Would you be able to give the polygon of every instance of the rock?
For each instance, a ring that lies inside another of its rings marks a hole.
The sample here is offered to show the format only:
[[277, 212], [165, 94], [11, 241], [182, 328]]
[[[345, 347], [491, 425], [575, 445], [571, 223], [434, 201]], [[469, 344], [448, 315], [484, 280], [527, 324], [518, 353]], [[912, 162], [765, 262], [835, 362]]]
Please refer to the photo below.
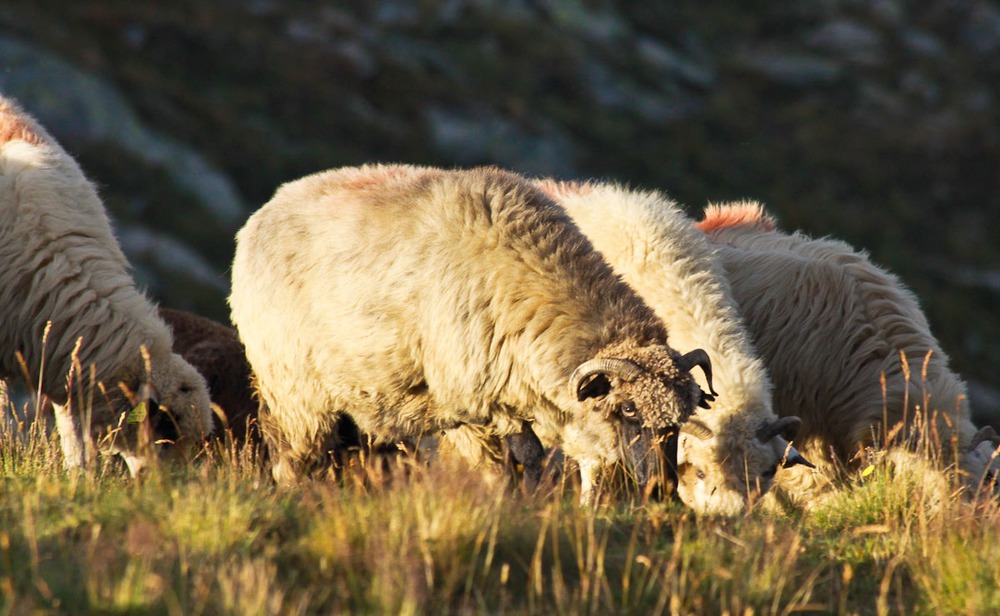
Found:
[[895, 27], [899, 26], [904, 22], [905, 14], [900, 0], [873, 0], [869, 6], [870, 13], [878, 19], [888, 25]]
[[995, 54], [1000, 44], [1000, 8], [990, 3], [976, 3], [970, 13], [966, 24], [962, 31], [962, 40], [977, 53], [984, 56]]
[[904, 28], [900, 34], [900, 39], [904, 47], [913, 54], [926, 58], [933, 59], [938, 59], [944, 56], [945, 51], [945, 47], [941, 41], [933, 35], [925, 31], [913, 28]]
[[122, 95], [112, 86], [45, 50], [11, 37], [0, 37], [0, 64], [5, 68], [0, 74], [0, 90], [17, 99], [58, 139], [66, 143], [97, 142], [111, 142], [138, 159], [159, 167], [201, 202], [205, 211], [227, 228], [235, 229], [248, 214], [232, 182], [209, 164], [203, 156], [188, 147], [145, 127]]
[[560, 177], [572, 177], [578, 174], [574, 164], [575, 156], [571, 140], [550, 125], [544, 125], [534, 130], [527, 130], [508, 119], [487, 111], [430, 106], [425, 112], [425, 118], [434, 148], [450, 160], [459, 165], [495, 164], [533, 175], [548, 175]]
[[669, 76], [702, 88], [708, 88], [714, 85], [717, 77], [715, 68], [685, 57], [680, 53], [669, 48], [658, 40], [648, 37], [640, 37], [636, 43], [636, 50], [640, 58], [652, 68]]
[[881, 37], [875, 29], [865, 24], [856, 21], [845, 19], [839, 19], [825, 24], [808, 36], [807, 43], [814, 48], [854, 62], [870, 65], [876, 65], [882, 63], [884, 52]]
[[617, 13], [609, 9], [593, 9], [581, 0], [547, 0], [537, 2], [536, 5], [541, 7], [549, 16], [558, 28], [571, 31], [590, 43], [605, 44], [612, 44], [626, 35], [630, 29]]
[[623, 111], [634, 115], [643, 121], [656, 124], [665, 124], [679, 120], [689, 115], [695, 105], [689, 96], [684, 96], [674, 80], [665, 77], [658, 85], [660, 90], [642, 88], [630, 81], [628, 75], [615, 71], [601, 62], [592, 62], [587, 66], [584, 74], [585, 82], [593, 100], [600, 106], [610, 110]]
[[[228, 293], [229, 286], [227, 277], [221, 272], [217, 270], [197, 253], [179, 240], [152, 231], [144, 227], [127, 225], [119, 225], [115, 233], [124, 252], [137, 260], [149, 263], [155, 268], [190, 280], [224, 293]], [[146, 286], [155, 287], [155, 281], [149, 279]]]
[[784, 85], [803, 87], [817, 84], [832, 83], [842, 75], [842, 67], [838, 61], [812, 55], [800, 54], [792, 54], [771, 50], [748, 51], [734, 59], [737, 65], [747, 70], [760, 74], [771, 81]]

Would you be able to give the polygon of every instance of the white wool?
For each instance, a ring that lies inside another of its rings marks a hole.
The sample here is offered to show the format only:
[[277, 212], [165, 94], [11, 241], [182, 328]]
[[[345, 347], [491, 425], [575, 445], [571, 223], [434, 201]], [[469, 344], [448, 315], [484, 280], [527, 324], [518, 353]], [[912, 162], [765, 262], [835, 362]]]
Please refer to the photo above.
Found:
[[[119, 382], [135, 392], [148, 380], [162, 404], [173, 413], [182, 434], [199, 435], [211, 426], [206, 385], [192, 367], [171, 352], [170, 331], [157, 316], [153, 305], [136, 289], [98, 194], [74, 160], [47, 133], [12, 101], [0, 99], [0, 269], [0, 378], [20, 378], [25, 375], [17, 355], [23, 356], [33, 386], [41, 385], [41, 391], [60, 406], [67, 405], [59, 429], [74, 424], [78, 430], [82, 413], [88, 413], [95, 437], [118, 425], [122, 414], [130, 408], [119, 388]], [[99, 395], [92, 408], [76, 408], [67, 393], [67, 380], [76, 359], [88, 378], [91, 365], [110, 394], [106, 405]], [[82, 463], [82, 448], [69, 446], [73, 436], [62, 434], [69, 464]], [[126, 450], [134, 445], [125, 436], [112, 448]], [[149, 375], [140, 348], [148, 352], [151, 370]]]
[[[775, 384], [774, 403], [777, 413], [799, 415], [803, 421], [797, 440], [804, 454], [823, 467], [828, 477], [820, 479], [797, 468], [779, 474], [779, 483], [796, 501], [805, 502], [837, 475], [837, 469], [848, 467], [859, 449], [879, 441], [879, 436], [902, 422], [906, 428], [896, 439], [902, 440], [917, 430], [942, 446], [945, 464], [957, 457], [971, 487], [979, 482], [992, 460], [977, 449], [969, 451], [976, 430], [971, 421], [965, 384], [949, 367], [949, 360], [932, 333], [915, 296], [895, 276], [871, 262], [868, 255], [836, 240], [812, 238], [800, 233], [785, 234], [766, 224], [707, 225], [708, 238], [716, 243], [741, 312]], [[726, 216], [723, 207], [712, 216]]]
[[[757, 430], [778, 420], [772, 409], [769, 378], [742, 322], [721, 266], [717, 265], [713, 247], [674, 201], [659, 192], [631, 190], [617, 185], [594, 183], [575, 184], [540, 181], [540, 187], [557, 200], [613, 268], [648, 303], [669, 328], [669, 344], [683, 353], [701, 347], [711, 359], [716, 397], [709, 410], [699, 410], [694, 418], [714, 432], [711, 438], [701, 439], [682, 433], [679, 448], [679, 496], [699, 513], [737, 514], [744, 509], [759, 490], [767, 490], [771, 479], [766, 474], [779, 462], [773, 447], [757, 438]], [[703, 389], [708, 390], [702, 371], [693, 371]], [[780, 450], [788, 443], [780, 438]]]
[[[494, 169], [452, 171], [401, 166], [368, 166], [327, 171], [286, 184], [239, 231], [233, 267], [232, 313], [269, 411], [263, 423], [277, 460], [272, 470], [279, 482], [294, 482], [316, 455], [317, 444], [328, 438], [341, 411], [352, 416], [362, 431], [384, 440], [403, 439], [467, 424], [489, 425], [497, 436], [519, 430], [525, 420], [555, 427], [567, 453], [594, 469], [614, 462], [621, 455], [614, 415], [619, 393], [651, 401], [641, 406], [650, 425], [666, 427], [685, 420], [700, 393], [688, 373], [679, 373], [662, 323], [629, 287], [618, 279], [558, 207], [519, 176]], [[575, 368], [596, 357], [627, 358], [641, 364], [644, 376], [628, 382], [612, 377], [612, 392], [603, 399], [578, 401], [568, 381]]]

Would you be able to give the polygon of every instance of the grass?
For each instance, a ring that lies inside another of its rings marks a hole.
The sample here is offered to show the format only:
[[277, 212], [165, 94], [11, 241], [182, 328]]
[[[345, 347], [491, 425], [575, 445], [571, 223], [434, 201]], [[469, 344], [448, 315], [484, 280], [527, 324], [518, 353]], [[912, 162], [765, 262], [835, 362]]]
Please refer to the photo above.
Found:
[[848, 488], [805, 512], [776, 513], [760, 508], [737, 520], [696, 518], [676, 503], [641, 502], [621, 496], [595, 508], [579, 508], [571, 479], [532, 496], [495, 486], [476, 474], [401, 458], [382, 465], [354, 465], [338, 479], [314, 480], [293, 491], [274, 487], [247, 449], [217, 445], [206, 450], [195, 463], [161, 462], [139, 481], [130, 480], [118, 460], [103, 458], [81, 473], [62, 470], [58, 439], [38, 424], [5, 423], [0, 437], [0, 613], [304, 614], [327, 613], [789, 614], [794, 613], [890, 614], [903, 613], [987, 614], [1000, 612], [1000, 512], [994, 502], [973, 503], [941, 493], [924, 459], [886, 456]]

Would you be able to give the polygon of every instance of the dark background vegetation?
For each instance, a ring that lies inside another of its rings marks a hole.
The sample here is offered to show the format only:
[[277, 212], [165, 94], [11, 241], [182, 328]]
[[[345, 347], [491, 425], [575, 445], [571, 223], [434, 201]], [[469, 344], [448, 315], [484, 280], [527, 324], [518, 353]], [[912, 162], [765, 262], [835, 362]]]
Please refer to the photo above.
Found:
[[765, 203], [786, 228], [833, 236], [870, 251], [875, 261], [892, 269], [916, 292], [955, 368], [969, 379], [980, 421], [1000, 419], [1000, 318], [1000, 17], [996, 2], [938, 0], [720, 2], [404, 0], [377, 1], [6, 0], [0, 8], [0, 91], [19, 99], [70, 151], [99, 185], [141, 283], [162, 303], [229, 320], [224, 300], [235, 229], [285, 181], [335, 165], [396, 161], [449, 166], [493, 163], [536, 175], [611, 179], [666, 191], [698, 216], [705, 203], [752, 197]]

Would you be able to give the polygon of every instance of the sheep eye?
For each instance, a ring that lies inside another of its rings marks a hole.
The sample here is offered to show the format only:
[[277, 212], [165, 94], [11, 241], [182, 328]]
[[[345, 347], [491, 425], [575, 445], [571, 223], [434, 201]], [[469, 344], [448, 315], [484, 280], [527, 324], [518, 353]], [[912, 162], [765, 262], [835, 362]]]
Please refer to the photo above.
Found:
[[700, 469], [695, 469], [691, 463], [682, 463], [678, 465], [677, 472], [678, 477], [687, 477], [690, 482], [690, 475], [694, 475], [695, 478], [699, 480], [704, 480], [706, 476], [705, 472]]
[[634, 402], [629, 401], [624, 403], [620, 405], [620, 412], [622, 416], [628, 419], [639, 419], [638, 412]]
[[183, 394], [187, 394], [191, 393], [193, 390], [192, 386], [186, 385], [181, 385], [179, 388], [180, 393]]

